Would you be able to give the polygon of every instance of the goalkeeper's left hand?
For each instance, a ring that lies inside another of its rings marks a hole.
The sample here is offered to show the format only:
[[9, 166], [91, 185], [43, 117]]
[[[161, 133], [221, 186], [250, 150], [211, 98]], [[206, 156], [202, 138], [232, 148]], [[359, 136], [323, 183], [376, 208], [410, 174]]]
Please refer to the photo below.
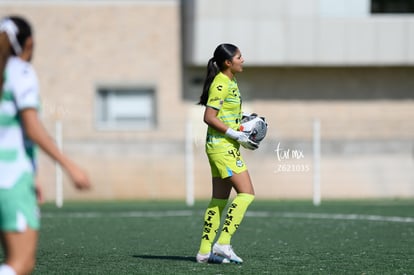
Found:
[[259, 146], [259, 144], [251, 140], [248, 136], [248, 135], [243, 132], [239, 131], [236, 131], [231, 128], [228, 128], [225, 134], [227, 136], [235, 140], [241, 145], [245, 148], [250, 150], [254, 150], [258, 148]]
[[239, 139], [237, 139], [240, 145], [247, 149], [251, 150], [255, 150], [258, 149], [259, 145], [259, 144], [253, 141], [244, 133], [243, 132]]

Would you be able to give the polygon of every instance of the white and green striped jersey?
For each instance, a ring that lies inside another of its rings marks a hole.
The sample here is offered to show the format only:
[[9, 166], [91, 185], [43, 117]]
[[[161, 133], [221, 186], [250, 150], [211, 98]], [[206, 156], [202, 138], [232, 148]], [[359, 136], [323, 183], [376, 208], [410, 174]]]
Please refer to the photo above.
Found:
[[0, 101], [0, 188], [12, 188], [23, 174], [29, 172], [33, 174], [35, 169], [34, 165], [35, 157], [34, 155], [35, 151], [34, 144], [25, 136], [23, 127], [19, 112], [27, 108], [33, 108], [38, 109], [39, 105], [39, 95], [38, 80], [35, 72], [31, 64], [17, 57], [9, 57], [4, 74], [5, 81], [3, 86], [2, 97]]

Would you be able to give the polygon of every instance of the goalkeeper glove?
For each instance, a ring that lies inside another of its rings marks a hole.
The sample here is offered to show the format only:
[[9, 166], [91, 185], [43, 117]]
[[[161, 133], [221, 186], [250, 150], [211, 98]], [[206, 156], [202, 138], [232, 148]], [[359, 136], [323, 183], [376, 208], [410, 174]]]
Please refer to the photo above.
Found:
[[231, 128], [228, 128], [226, 131], [225, 135], [236, 141], [245, 148], [250, 150], [254, 150], [258, 148], [259, 147], [258, 143], [255, 142], [249, 139], [248, 135], [240, 131], [236, 131]]

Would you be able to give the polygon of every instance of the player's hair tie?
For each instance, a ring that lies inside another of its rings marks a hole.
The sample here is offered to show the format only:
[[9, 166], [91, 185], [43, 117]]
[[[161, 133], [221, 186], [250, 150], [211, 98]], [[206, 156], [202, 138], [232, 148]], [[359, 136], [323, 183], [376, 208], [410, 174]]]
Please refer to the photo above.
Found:
[[19, 43], [17, 39], [17, 34], [19, 33], [19, 29], [18, 28], [13, 21], [9, 18], [4, 18], [0, 23], [0, 32], [4, 32], [6, 33], [8, 37], [12, 47], [17, 56], [18, 55], [22, 52], [22, 48]]

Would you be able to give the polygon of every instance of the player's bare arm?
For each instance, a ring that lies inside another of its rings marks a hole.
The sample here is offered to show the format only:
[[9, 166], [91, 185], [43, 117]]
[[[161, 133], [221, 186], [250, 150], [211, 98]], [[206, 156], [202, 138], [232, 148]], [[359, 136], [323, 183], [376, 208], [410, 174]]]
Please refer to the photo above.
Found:
[[29, 108], [22, 111], [21, 114], [23, 122], [24, 127], [29, 138], [34, 142], [47, 154], [61, 165], [68, 173], [71, 179], [75, 185], [78, 189], [88, 189], [90, 186], [90, 182], [85, 172], [81, 169], [73, 162], [68, 158], [58, 149], [53, 140], [49, 135], [41, 122], [38, 118], [38, 115], [36, 110], [32, 108]]
[[206, 106], [204, 114], [204, 121], [206, 124], [220, 132], [225, 133], [228, 128], [228, 126], [223, 123], [217, 116], [218, 112], [219, 111], [211, 107]]

